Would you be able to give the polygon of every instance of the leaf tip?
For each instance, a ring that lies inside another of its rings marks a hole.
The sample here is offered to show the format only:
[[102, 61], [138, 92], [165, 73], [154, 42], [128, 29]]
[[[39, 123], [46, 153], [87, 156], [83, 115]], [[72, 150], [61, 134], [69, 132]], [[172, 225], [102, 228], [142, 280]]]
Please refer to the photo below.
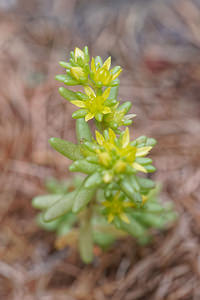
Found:
[[48, 140], [50, 145], [53, 146], [55, 143], [56, 142], [56, 138], [54, 137], [52, 137]]

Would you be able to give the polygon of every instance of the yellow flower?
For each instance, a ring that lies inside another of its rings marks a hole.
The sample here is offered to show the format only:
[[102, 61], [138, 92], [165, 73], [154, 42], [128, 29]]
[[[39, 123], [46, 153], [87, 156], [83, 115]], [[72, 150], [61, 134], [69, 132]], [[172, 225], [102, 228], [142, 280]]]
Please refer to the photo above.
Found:
[[147, 196], [143, 195], [142, 196], [142, 205], [143, 205], [147, 202], [148, 198]]
[[87, 80], [87, 74], [85, 73], [83, 68], [79, 67], [72, 67], [70, 70], [72, 77], [73, 77], [77, 80], [83, 80], [81, 79], [86, 80]]
[[95, 60], [96, 59], [92, 58], [91, 63], [91, 77], [94, 82], [100, 86], [107, 86], [112, 85], [112, 83], [120, 74], [122, 70], [120, 67], [110, 70], [111, 62], [111, 57], [109, 57], [104, 63], [101, 67], [100, 64], [95, 65]]
[[111, 223], [114, 219], [115, 217], [119, 217], [120, 219], [126, 223], [130, 223], [130, 222], [126, 214], [125, 213], [125, 209], [129, 207], [134, 207], [134, 204], [131, 202], [123, 201], [125, 200], [120, 197], [120, 192], [117, 192], [112, 199], [107, 200], [102, 203], [105, 208], [105, 212], [108, 218], [108, 222]]
[[76, 63], [79, 57], [80, 58], [83, 60], [84, 60], [85, 55], [83, 51], [79, 48], [77, 48], [79, 47], [75, 48], [74, 55], [74, 59]]
[[108, 133], [105, 137], [96, 130], [96, 140], [99, 147], [95, 151], [98, 157], [99, 163], [106, 171], [103, 178], [104, 182], [111, 182], [114, 175], [125, 173], [127, 172], [127, 168], [134, 170], [143, 172], [148, 173], [144, 166], [136, 162], [136, 158], [146, 156], [153, 147], [149, 146], [139, 148], [136, 146], [132, 146], [130, 142], [130, 138], [128, 126], [120, 138], [117, 138], [113, 130], [109, 128]]
[[98, 121], [101, 122], [103, 118], [103, 115], [110, 113], [111, 111], [110, 107], [105, 103], [110, 93], [110, 88], [108, 88], [104, 91], [102, 95], [96, 95], [92, 88], [85, 86], [84, 89], [87, 96], [87, 100], [74, 100], [70, 102], [75, 105], [77, 105], [76, 106], [85, 110], [85, 121], [87, 121], [93, 118], [94, 118]]
[[106, 116], [104, 121], [105, 121], [106, 126], [111, 128], [115, 130], [116, 130], [118, 127], [126, 125], [125, 126], [133, 124], [131, 119], [137, 115], [133, 114], [126, 115], [126, 110], [118, 110], [118, 104], [114, 106], [113, 105], [111, 113]]
[[87, 46], [82, 49], [84, 50], [82, 50], [79, 48], [75, 48], [74, 52], [71, 53], [71, 57], [73, 59], [69, 61], [72, 63], [72, 66], [78, 66], [85, 67], [83, 66], [89, 63], [89, 59], [90, 59], [88, 51], [88, 47]]

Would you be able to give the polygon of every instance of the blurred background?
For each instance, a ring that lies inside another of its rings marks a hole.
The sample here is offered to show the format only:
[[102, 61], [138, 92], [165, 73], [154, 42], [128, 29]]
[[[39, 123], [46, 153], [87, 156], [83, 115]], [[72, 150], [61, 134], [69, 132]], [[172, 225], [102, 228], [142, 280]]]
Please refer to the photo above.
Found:
[[[31, 0], [0, 0], [0, 225], [0, 299], [5, 300], [87, 300], [132, 300], [136, 299], [157, 300], [200, 300], [200, 129], [200, 0], [131, 0]], [[31, 205], [31, 199], [36, 195], [45, 193], [44, 183], [47, 178], [52, 177], [59, 179], [67, 179], [69, 161], [51, 150], [47, 140], [53, 136], [75, 140], [74, 131], [75, 122], [71, 120], [72, 106], [59, 96], [54, 76], [62, 71], [58, 64], [58, 60], [66, 60], [70, 50], [89, 45], [90, 55], [111, 56], [113, 65], [121, 65], [123, 69], [119, 94], [121, 101], [133, 101], [132, 112], [137, 114], [132, 131], [133, 138], [144, 134], [155, 138], [159, 141], [152, 153], [157, 171], [152, 177], [163, 184], [163, 190], [161, 196], [163, 200], [172, 200], [180, 216], [176, 224], [162, 232], [155, 232], [152, 243], [144, 247], [139, 246], [132, 238], [119, 242], [106, 253], [101, 253], [99, 249], [95, 249], [97, 258], [92, 266], [83, 266], [75, 249], [66, 248], [57, 252], [54, 245], [55, 236], [38, 228], [35, 221], [36, 212]]]

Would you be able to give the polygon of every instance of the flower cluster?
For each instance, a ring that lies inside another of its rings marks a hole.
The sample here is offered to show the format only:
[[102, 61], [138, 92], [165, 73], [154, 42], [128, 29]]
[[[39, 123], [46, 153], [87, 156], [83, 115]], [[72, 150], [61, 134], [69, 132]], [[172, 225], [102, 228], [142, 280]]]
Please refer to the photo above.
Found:
[[89, 87], [84, 87], [85, 92], [86, 96], [85, 99], [81, 100], [75, 100], [71, 101], [71, 103], [80, 108], [82, 108], [82, 110], [80, 110], [76, 111], [73, 115], [74, 118], [78, 118], [81, 114], [81, 117], [85, 117], [85, 121], [95, 118], [97, 121], [102, 122], [103, 116], [110, 113], [111, 111], [110, 105], [111, 107], [116, 101], [109, 100], [108, 97], [110, 92], [110, 88], [106, 89], [101, 95], [96, 95], [93, 89]]
[[77, 47], [73, 53], [73, 51], [70, 53], [71, 57], [69, 61], [69, 62], [60, 61], [60, 65], [66, 69], [66, 75], [57, 75], [56, 78], [59, 81], [63, 82], [67, 85], [74, 85], [83, 84], [87, 82], [89, 71], [89, 59], [90, 59], [87, 47], [84, 47], [83, 51]]
[[[144, 174], [154, 172], [155, 168], [152, 164], [152, 159], [147, 156], [156, 143], [155, 139], [144, 136], [131, 140], [128, 126], [132, 124], [133, 114], [127, 114], [131, 108], [131, 102], [127, 101], [120, 104], [117, 97], [121, 67], [117, 66], [111, 69], [111, 58], [106, 59], [103, 64], [101, 57], [90, 58], [87, 46], [82, 50], [77, 48], [71, 53], [71, 57], [68, 62], [60, 62], [60, 65], [66, 69], [66, 74], [56, 76], [57, 80], [68, 86], [80, 85], [82, 90], [74, 91], [65, 87], [59, 87], [59, 94], [79, 109], [71, 114], [76, 121], [77, 144], [58, 138], [50, 138], [50, 144], [54, 149], [71, 160], [69, 171], [83, 173], [84, 177], [75, 180], [64, 193], [58, 192], [48, 195], [36, 197], [33, 201], [34, 207], [43, 210], [38, 221], [43, 228], [55, 230], [61, 239], [57, 244], [59, 248], [63, 245], [78, 239], [82, 259], [86, 262], [91, 262], [93, 257], [93, 242], [104, 249], [124, 233], [131, 234], [141, 242], [148, 241], [148, 227], [161, 228], [170, 220], [174, 218], [172, 208], [163, 206], [158, 200], [156, 196], [157, 191], [155, 183], [150, 178], [145, 178]], [[94, 119], [96, 128], [94, 135], [90, 129], [88, 121]]]
[[[98, 171], [102, 173], [104, 183], [108, 183], [112, 181], [118, 181], [126, 174], [133, 174], [138, 171], [142, 172], [147, 173], [150, 167], [152, 172], [155, 168], [151, 165], [152, 161], [151, 159], [145, 157], [149, 152], [152, 148], [152, 144], [150, 145], [141, 147], [134, 142], [130, 142], [130, 138], [128, 126], [125, 131], [121, 133], [120, 137], [118, 138], [112, 129], [105, 130], [103, 136], [100, 132], [96, 131], [96, 139], [94, 142], [90, 142], [86, 141], [84, 144], [91, 153], [92, 154], [86, 153], [86, 160], [91, 163], [95, 164], [99, 166]], [[78, 164], [78, 161], [75, 163]]]
[[97, 87], [108, 86], [115, 86], [119, 84], [119, 82], [117, 79], [117, 78], [120, 74], [122, 70], [121, 67], [117, 66], [114, 68], [110, 70], [111, 62], [111, 57], [109, 57], [103, 64], [100, 57], [97, 57], [97, 59], [92, 58], [91, 63], [91, 79], [93, 82]]
[[119, 126], [128, 125], [132, 124], [131, 118], [136, 116], [132, 114], [126, 116], [126, 113], [131, 109], [131, 102], [126, 102], [119, 106], [119, 102], [117, 100], [117, 89], [119, 84], [119, 80], [118, 78], [122, 70], [121, 67], [117, 66], [110, 70], [111, 62], [111, 56], [103, 63], [100, 57], [93, 57], [91, 61], [91, 68], [89, 65], [89, 56], [87, 46], [83, 50], [76, 48], [74, 52], [71, 52], [71, 57], [69, 62], [60, 62], [60, 65], [66, 69], [66, 75], [57, 75], [55, 79], [67, 85], [82, 85], [85, 93], [79, 92], [74, 92], [66, 88], [62, 87], [59, 90], [60, 94], [67, 100], [79, 108], [79, 109], [72, 114], [72, 117], [76, 119], [84, 117], [86, 121], [95, 118], [100, 123], [102, 123], [102, 127], [117, 130]]
[[116, 217], [120, 218], [123, 222], [128, 223], [129, 223], [129, 220], [126, 214], [126, 212], [127, 208], [134, 207], [134, 205], [132, 202], [128, 201], [126, 201], [124, 195], [123, 195], [120, 191], [116, 192], [114, 196], [110, 197], [111, 198], [107, 200], [102, 203], [105, 208], [104, 212], [107, 216], [108, 218], [108, 222], [111, 223]]

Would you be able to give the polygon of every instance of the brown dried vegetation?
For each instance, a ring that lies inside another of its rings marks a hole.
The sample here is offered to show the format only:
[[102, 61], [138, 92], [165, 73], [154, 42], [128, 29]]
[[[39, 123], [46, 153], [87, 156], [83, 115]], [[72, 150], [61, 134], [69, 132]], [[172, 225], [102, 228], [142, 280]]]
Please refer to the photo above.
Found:
[[[129, 11], [124, 9], [120, 15], [112, 15], [107, 23], [99, 30], [92, 29], [99, 35], [95, 40], [88, 32], [86, 38], [73, 23], [79, 1], [55, 1], [50, 17], [41, 17], [34, 11], [32, 17], [27, 17], [31, 10], [18, 11], [1, 14], [0, 25], [0, 222], [0, 299], [27, 300], [39, 299], [44, 300], [87, 300], [132, 300], [136, 299], [161, 300], [183, 300], [200, 299], [200, 140], [200, 104], [199, 93], [200, 89], [199, 38], [200, 26], [194, 17], [199, 11], [192, 6], [193, 1], [182, 1], [182, 20], [193, 37], [193, 44], [197, 58], [186, 56], [178, 62], [170, 54], [166, 59], [166, 54], [162, 46], [151, 53], [151, 40], [147, 42], [144, 55], [137, 56], [136, 47], [130, 48], [130, 25], [133, 26], [134, 9]], [[109, 53], [124, 69], [121, 79], [120, 98], [133, 101], [133, 110], [138, 116], [135, 121], [134, 137], [143, 134], [151, 136], [158, 140], [158, 144], [153, 152], [153, 158], [158, 170], [153, 177], [163, 184], [162, 200], [173, 200], [179, 213], [179, 219], [175, 225], [163, 232], [155, 232], [152, 243], [144, 247], [139, 246], [130, 238], [118, 243], [105, 254], [96, 249], [97, 256], [93, 266], [83, 266], [75, 250], [68, 248], [58, 252], [54, 248], [54, 235], [39, 229], [35, 222], [36, 211], [31, 207], [31, 200], [33, 196], [44, 193], [44, 181], [48, 177], [64, 178], [68, 176], [68, 160], [51, 150], [48, 144], [48, 137], [55, 136], [74, 140], [74, 124], [71, 120], [72, 106], [60, 98], [57, 92], [57, 85], [53, 78], [59, 71], [58, 60], [65, 58], [65, 54], [75, 46], [83, 46], [89, 44], [91, 53], [105, 56]], [[145, 42], [148, 37], [145, 32], [141, 33]], [[137, 44], [133, 36], [132, 44]], [[129, 57], [133, 63], [130, 67]]]

